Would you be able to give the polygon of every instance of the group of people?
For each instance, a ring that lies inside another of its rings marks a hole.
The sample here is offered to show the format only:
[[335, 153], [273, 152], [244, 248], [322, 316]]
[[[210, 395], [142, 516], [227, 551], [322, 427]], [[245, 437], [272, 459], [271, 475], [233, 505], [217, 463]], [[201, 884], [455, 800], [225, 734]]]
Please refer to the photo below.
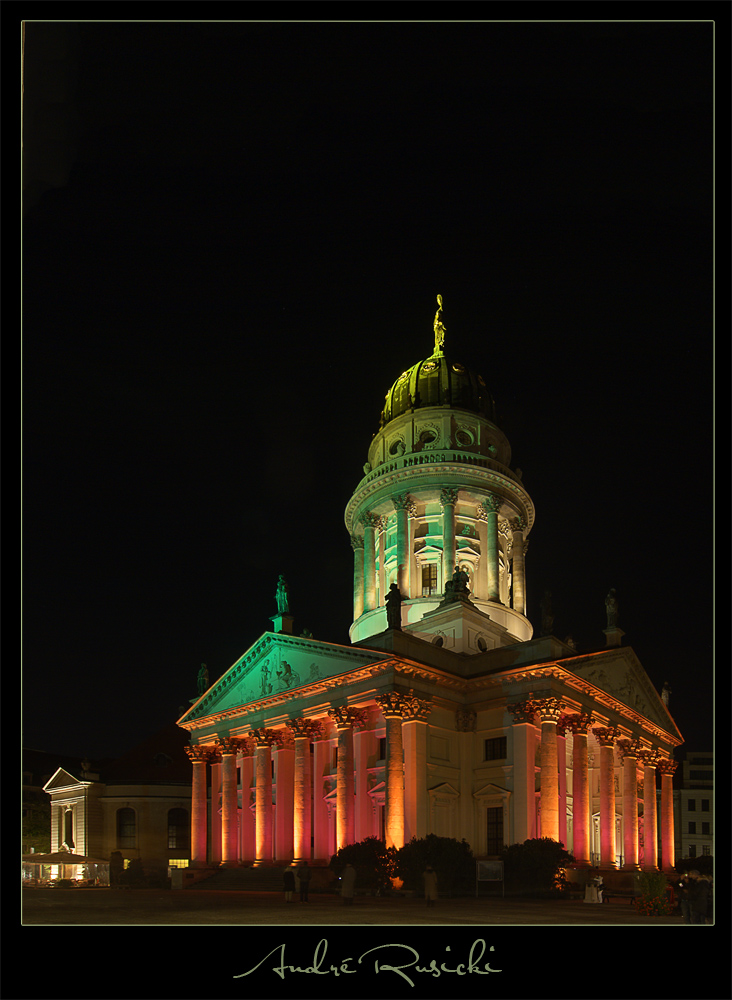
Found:
[[[284, 869], [283, 876], [283, 887], [286, 903], [293, 902], [293, 895], [296, 890], [296, 876], [299, 883], [300, 902], [309, 902], [308, 893], [312, 870], [306, 861], [296, 869], [289, 867]], [[352, 864], [348, 863], [342, 871], [340, 877], [340, 893], [344, 905], [352, 905], [355, 892], [356, 870]], [[423, 877], [426, 903], [427, 907], [433, 907], [438, 896], [437, 885], [437, 874], [431, 866], [427, 864]]]
[[684, 924], [705, 924], [711, 901], [711, 884], [708, 878], [700, 874], [699, 870], [692, 870], [683, 876], [676, 886], [676, 893], [679, 899]]

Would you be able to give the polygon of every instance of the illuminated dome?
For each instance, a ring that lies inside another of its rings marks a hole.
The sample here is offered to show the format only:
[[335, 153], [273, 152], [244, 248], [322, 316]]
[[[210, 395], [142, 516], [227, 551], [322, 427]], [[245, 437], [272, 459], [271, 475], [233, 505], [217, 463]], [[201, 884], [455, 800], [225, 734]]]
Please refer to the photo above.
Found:
[[482, 377], [455, 360], [446, 356], [443, 351], [445, 328], [441, 321], [442, 299], [438, 295], [438, 309], [434, 320], [435, 346], [433, 353], [401, 374], [386, 395], [380, 423], [382, 428], [391, 421], [404, 414], [424, 407], [445, 406], [457, 408], [480, 414], [496, 423], [495, 403]]

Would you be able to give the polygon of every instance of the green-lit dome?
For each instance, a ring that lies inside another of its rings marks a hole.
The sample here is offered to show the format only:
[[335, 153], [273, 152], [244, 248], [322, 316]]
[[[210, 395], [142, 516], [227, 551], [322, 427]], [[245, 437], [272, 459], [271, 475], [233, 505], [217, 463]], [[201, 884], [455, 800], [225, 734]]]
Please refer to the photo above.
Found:
[[482, 414], [492, 422], [496, 422], [495, 405], [482, 377], [438, 350], [428, 358], [417, 363], [400, 375], [386, 395], [382, 426], [400, 415], [422, 407], [433, 406], [446, 406], [463, 409]]

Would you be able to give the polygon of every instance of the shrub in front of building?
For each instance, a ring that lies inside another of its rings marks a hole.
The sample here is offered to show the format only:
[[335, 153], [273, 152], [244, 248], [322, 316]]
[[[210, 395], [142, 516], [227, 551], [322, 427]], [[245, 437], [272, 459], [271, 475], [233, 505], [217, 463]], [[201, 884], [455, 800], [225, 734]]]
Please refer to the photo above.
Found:
[[391, 879], [394, 873], [394, 849], [387, 848], [383, 841], [372, 836], [359, 842], [347, 845], [332, 856], [329, 866], [337, 876], [348, 863], [352, 864], [357, 872], [355, 887], [357, 893], [365, 893], [373, 895], [385, 893], [391, 889]]
[[546, 837], [530, 839], [523, 842], [504, 847], [501, 856], [504, 866], [504, 877], [507, 890], [522, 895], [558, 896], [563, 894], [565, 885], [565, 868], [576, 860], [566, 849], [562, 843]]
[[662, 872], [646, 872], [640, 871], [637, 876], [637, 883], [640, 894], [635, 903], [636, 911], [644, 915], [667, 915], [672, 913], [674, 908], [667, 878]]
[[476, 863], [471, 849], [467, 841], [430, 834], [423, 838], [413, 838], [395, 853], [395, 875], [403, 881], [403, 889], [421, 892], [423, 888], [423, 874], [428, 864], [437, 872], [438, 892], [456, 895], [475, 893]]

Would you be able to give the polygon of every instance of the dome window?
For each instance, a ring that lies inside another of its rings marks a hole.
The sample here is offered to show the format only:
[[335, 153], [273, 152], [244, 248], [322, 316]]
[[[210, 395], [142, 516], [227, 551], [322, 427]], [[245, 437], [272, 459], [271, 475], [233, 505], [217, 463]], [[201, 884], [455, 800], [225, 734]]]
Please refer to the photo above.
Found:
[[474, 441], [473, 434], [463, 428], [456, 432], [455, 439], [457, 444], [463, 447], [469, 447], [473, 445]]

